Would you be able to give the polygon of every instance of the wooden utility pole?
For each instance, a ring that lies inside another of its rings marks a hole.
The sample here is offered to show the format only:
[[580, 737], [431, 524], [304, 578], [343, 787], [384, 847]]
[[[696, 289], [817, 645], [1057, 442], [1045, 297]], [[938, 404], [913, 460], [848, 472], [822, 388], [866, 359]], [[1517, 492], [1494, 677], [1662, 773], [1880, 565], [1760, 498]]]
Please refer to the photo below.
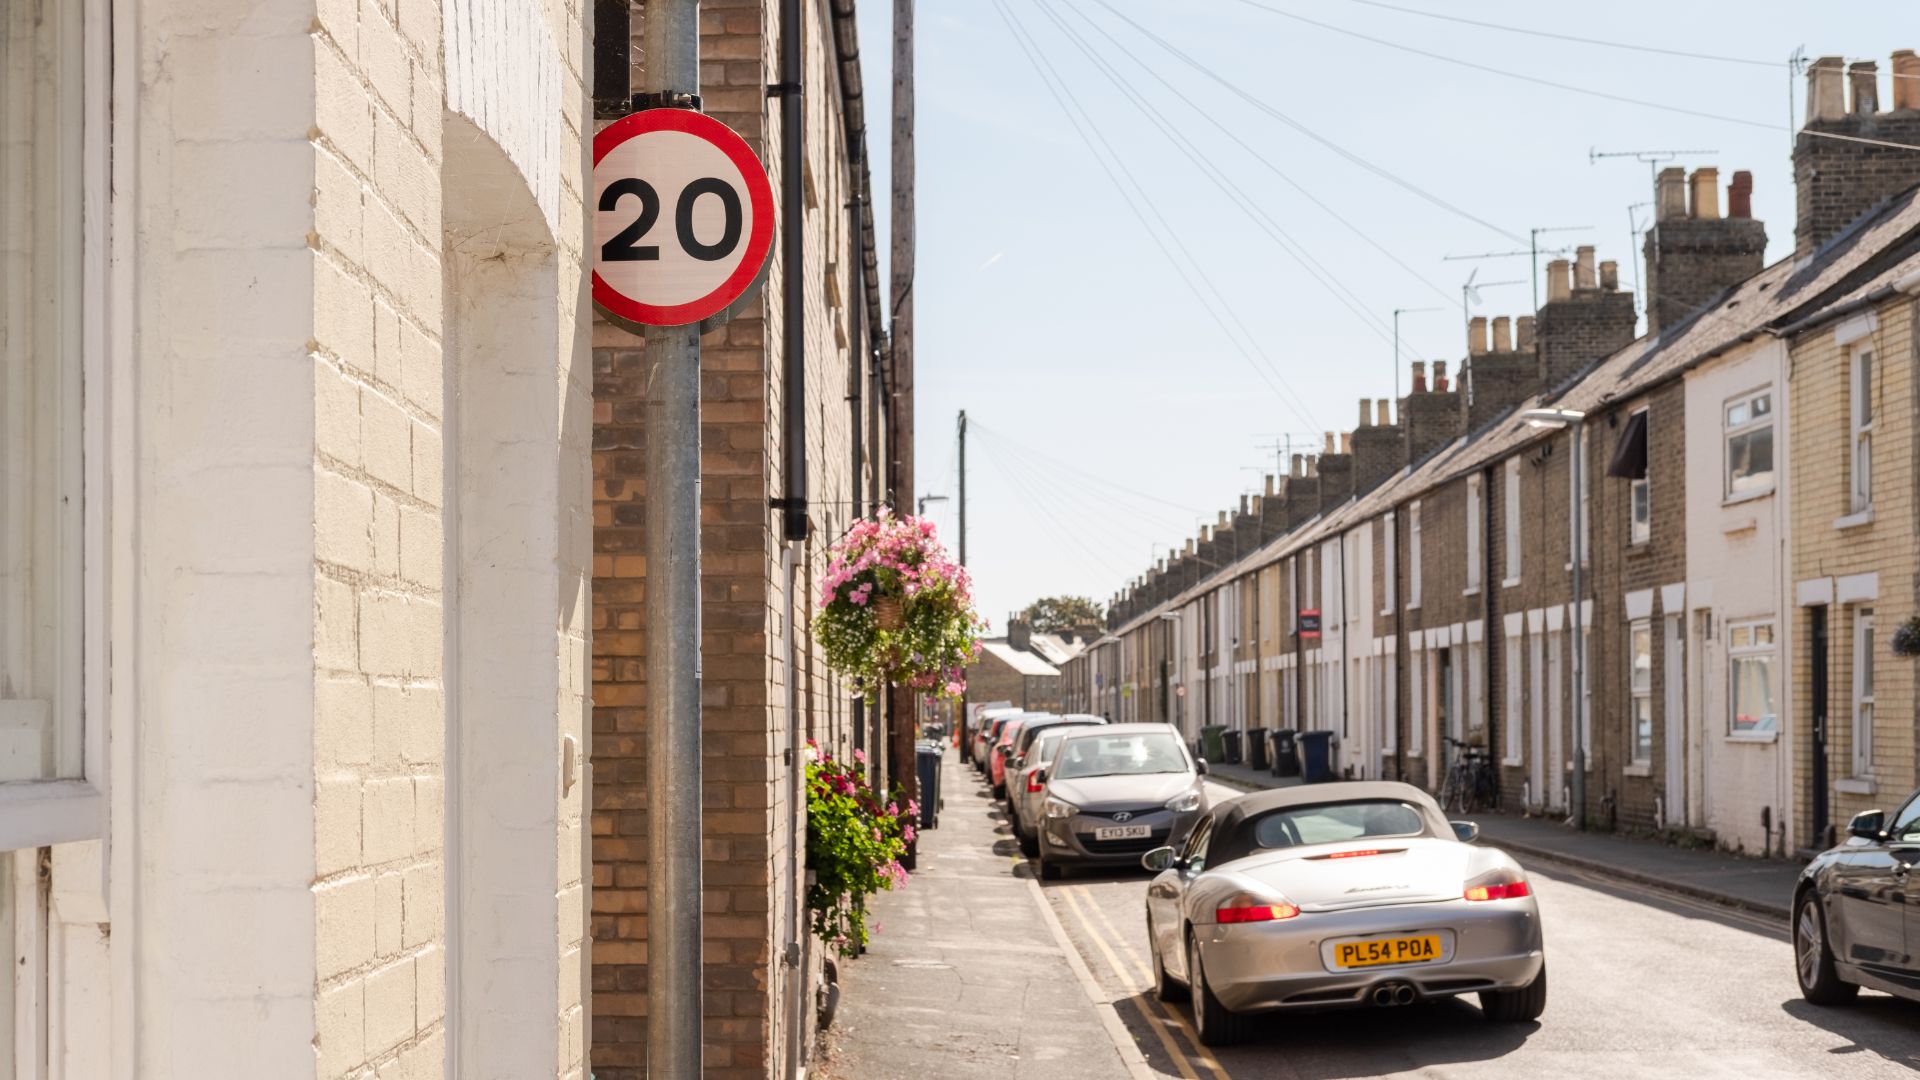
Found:
[[[893, 0], [893, 79], [891, 149], [890, 358], [894, 396], [889, 404], [894, 420], [892, 488], [896, 498], [910, 501], [916, 490], [914, 472], [914, 376], [912, 328], [915, 238], [914, 161], [913, 0]], [[892, 690], [892, 719], [888, 747], [893, 781], [918, 796], [914, 735], [918, 712], [917, 693], [902, 687]]]

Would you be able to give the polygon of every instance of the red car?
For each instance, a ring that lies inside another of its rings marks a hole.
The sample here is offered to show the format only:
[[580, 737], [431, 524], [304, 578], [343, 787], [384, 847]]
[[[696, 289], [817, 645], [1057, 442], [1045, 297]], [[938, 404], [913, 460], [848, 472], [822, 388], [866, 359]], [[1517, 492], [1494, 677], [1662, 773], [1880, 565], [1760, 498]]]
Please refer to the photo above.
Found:
[[1022, 727], [1033, 720], [1043, 717], [1051, 718], [1051, 714], [1037, 713], [1028, 713], [1021, 716], [1012, 718], [1002, 725], [992, 744], [989, 763], [989, 776], [992, 786], [992, 793], [995, 798], [1004, 797], [1006, 793], [1006, 783], [1009, 754]]

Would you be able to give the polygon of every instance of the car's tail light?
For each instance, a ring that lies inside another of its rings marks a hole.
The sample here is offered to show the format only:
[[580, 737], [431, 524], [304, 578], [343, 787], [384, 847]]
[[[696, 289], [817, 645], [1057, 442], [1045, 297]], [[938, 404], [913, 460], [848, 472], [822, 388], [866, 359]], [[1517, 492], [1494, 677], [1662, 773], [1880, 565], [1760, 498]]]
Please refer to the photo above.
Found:
[[1286, 901], [1244, 893], [1239, 893], [1227, 898], [1225, 903], [1216, 908], [1216, 922], [1223, 924], [1232, 924], [1262, 922], [1290, 919], [1301, 914], [1298, 907]]
[[1039, 778], [1040, 774], [1036, 771], [1035, 773], [1029, 774], [1026, 787], [1026, 791], [1030, 793], [1037, 793], [1044, 790], [1044, 784]]
[[1525, 878], [1516, 872], [1502, 869], [1482, 876], [1468, 883], [1463, 893], [1464, 900], [1473, 901], [1492, 901], [1524, 898], [1531, 895], [1530, 885]]

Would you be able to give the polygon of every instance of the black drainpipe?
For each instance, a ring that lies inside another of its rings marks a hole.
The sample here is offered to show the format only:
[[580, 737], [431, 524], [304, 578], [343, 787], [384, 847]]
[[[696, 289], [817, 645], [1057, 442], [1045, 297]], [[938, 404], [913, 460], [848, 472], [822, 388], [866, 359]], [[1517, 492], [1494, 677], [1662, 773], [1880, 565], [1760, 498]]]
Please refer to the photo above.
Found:
[[783, 537], [788, 541], [803, 541], [808, 535], [808, 480], [806, 460], [805, 398], [804, 213], [803, 190], [804, 151], [801, 53], [802, 13], [800, 0], [781, 0], [780, 59], [781, 81], [768, 89], [781, 98], [782, 246], [783, 322], [783, 497], [778, 504], [783, 512]]

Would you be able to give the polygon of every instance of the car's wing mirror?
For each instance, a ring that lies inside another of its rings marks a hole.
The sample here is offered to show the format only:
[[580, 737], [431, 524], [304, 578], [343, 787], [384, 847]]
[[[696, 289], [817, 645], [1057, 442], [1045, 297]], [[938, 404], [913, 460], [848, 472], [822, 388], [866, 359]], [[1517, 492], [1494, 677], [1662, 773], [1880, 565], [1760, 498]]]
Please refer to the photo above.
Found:
[[1197, 775], [1208, 775], [1209, 771], [1209, 767], [1208, 763], [1203, 757], [1195, 761]]
[[1175, 863], [1175, 852], [1172, 846], [1161, 846], [1146, 852], [1141, 858], [1141, 863], [1144, 868], [1151, 871], [1158, 872], [1170, 869]]
[[1449, 822], [1457, 839], [1464, 843], [1474, 843], [1480, 835], [1480, 828], [1476, 822], [1458, 820]]
[[1877, 809], [1862, 812], [1853, 816], [1848, 827], [1849, 834], [1853, 836], [1876, 841], [1884, 839], [1884, 828], [1885, 816], [1883, 811]]
[[1044, 767], [1039, 769], [1034, 773], [1033, 782], [1039, 784], [1043, 784], [1048, 780], [1047, 771]]

